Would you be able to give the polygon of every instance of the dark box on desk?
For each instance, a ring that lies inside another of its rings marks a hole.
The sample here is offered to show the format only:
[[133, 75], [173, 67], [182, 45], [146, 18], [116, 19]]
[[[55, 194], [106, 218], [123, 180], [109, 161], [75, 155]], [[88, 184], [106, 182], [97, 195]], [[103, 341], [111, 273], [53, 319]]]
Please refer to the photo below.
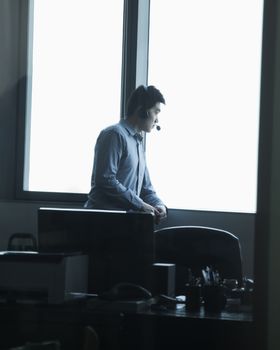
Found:
[[175, 297], [175, 278], [176, 266], [175, 264], [167, 263], [154, 263], [153, 266], [154, 282], [153, 291], [153, 295], [157, 295], [162, 294], [172, 297]]

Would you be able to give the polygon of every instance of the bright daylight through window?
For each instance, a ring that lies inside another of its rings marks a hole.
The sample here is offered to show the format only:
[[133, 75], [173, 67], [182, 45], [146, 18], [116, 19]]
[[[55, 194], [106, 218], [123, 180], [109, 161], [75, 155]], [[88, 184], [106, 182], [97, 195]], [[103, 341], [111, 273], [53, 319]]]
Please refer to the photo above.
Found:
[[36, 0], [30, 2], [27, 110], [27, 125], [31, 125], [26, 131], [24, 190], [29, 191], [67, 192], [88, 193], [90, 186], [90, 180], [93, 158], [93, 150], [97, 135], [102, 128], [119, 120], [120, 112], [123, 15], [123, 0], [108, 0], [104, 1], [84, 0]]
[[177, 208], [220, 211], [245, 212], [256, 212], [256, 206], [258, 139], [262, 35], [263, 0], [175, 0], [169, 1], [151, 0], [149, 55], [149, 83], [159, 87], [166, 99], [166, 105], [162, 110], [159, 121], [162, 127], [160, 133], [154, 132], [147, 137], [147, 160], [153, 183], [159, 195], [170, 208]]

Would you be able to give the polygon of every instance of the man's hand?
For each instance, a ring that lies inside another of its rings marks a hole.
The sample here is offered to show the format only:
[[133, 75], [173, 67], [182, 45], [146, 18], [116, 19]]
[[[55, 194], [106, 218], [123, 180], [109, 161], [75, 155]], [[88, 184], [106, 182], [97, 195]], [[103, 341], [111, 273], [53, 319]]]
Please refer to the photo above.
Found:
[[156, 223], [157, 225], [160, 221], [162, 219], [167, 217], [167, 210], [165, 206], [158, 206], [154, 209], [156, 209], [158, 214], [156, 216]]
[[156, 215], [156, 216], [160, 214], [159, 213], [158, 210], [154, 207], [145, 202], [143, 202], [142, 210], [147, 213], [150, 213]]
[[149, 213], [156, 215], [155, 216], [155, 222], [157, 225], [160, 221], [162, 219], [166, 217], [167, 217], [167, 211], [165, 206], [160, 206], [154, 207], [150, 205], [149, 204], [144, 202], [142, 208], [143, 211]]

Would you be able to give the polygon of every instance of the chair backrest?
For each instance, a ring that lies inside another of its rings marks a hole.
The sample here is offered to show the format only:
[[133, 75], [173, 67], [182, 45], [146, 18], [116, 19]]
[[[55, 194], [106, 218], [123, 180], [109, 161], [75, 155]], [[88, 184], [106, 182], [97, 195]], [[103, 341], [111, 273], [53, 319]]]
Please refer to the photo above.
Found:
[[9, 251], [36, 251], [37, 249], [37, 243], [36, 239], [34, 235], [30, 233], [14, 233], [9, 237], [7, 249]]
[[209, 227], [197, 226], [176, 226], [159, 229], [155, 233], [155, 254], [156, 262], [176, 263], [176, 294], [184, 294], [185, 286], [188, 275], [188, 267], [192, 270], [194, 276], [201, 277], [201, 270], [207, 266], [217, 269], [222, 279], [237, 279], [240, 285], [242, 282], [242, 262], [240, 245], [238, 238], [229, 232], [219, 229]]

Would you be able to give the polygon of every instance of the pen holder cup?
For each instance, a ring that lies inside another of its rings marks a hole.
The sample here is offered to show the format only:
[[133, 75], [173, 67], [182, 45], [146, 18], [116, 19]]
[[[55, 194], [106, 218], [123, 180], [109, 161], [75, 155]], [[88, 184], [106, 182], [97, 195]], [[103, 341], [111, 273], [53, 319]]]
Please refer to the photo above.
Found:
[[204, 307], [206, 311], [213, 312], [221, 312], [224, 308], [226, 304], [227, 300], [226, 295], [226, 290], [224, 286], [220, 285], [205, 285], [203, 288], [203, 293]]
[[186, 284], [185, 288], [186, 304], [186, 308], [190, 310], [199, 310], [201, 305], [201, 286], [199, 285], [194, 285]]

